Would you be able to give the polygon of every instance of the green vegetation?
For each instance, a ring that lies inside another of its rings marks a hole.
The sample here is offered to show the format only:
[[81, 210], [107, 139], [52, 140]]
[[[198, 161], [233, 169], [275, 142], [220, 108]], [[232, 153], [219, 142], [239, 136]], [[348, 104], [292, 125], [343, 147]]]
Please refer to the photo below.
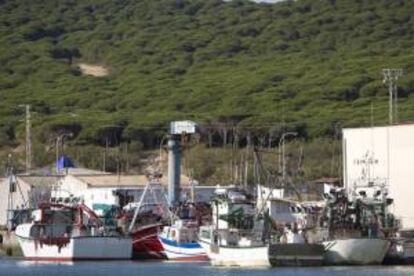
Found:
[[[72, 132], [71, 143], [78, 146], [103, 146], [109, 140], [110, 148], [123, 142], [140, 141], [145, 148], [157, 148], [168, 122], [177, 119], [191, 119], [204, 124], [216, 143], [223, 137], [221, 129], [230, 125], [250, 132], [257, 137], [270, 131], [278, 137], [282, 130], [296, 130], [304, 140], [334, 136], [338, 127], [369, 125], [372, 117], [375, 124], [387, 123], [387, 91], [382, 82], [381, 68], [400, 67], [406, 71], [399, 83], [399, 120], [404, 121], [414, 120], [414, 28], [413, 24], [414, 2], [410, 0], [308, 0], [288, 1], [272, 5], [244, 1], [188, 0], [68, 0], [52, 1], [30, 0], [0, 0], [0, 146], [15, 147], [22, 143], [24, 136], [24, 109], [18, 104], [31, 104], [33, 111], [33, 130], [39, 152], [43, 150], [39, 145], [50, 145], [52, 138], [62, 133]], [[104, 65], [110, 69], [110, 75], [100, 78], [82, 74], [77, 66], [79, 62]]]

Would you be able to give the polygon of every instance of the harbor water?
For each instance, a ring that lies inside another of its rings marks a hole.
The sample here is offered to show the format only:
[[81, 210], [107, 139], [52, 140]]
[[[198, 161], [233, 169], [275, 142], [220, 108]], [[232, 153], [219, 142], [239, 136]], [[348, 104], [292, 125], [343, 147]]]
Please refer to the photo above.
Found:
[[340, 267], [330, 267], [294, 268], [290, 267], [254, 269], [238, 268], [219, 268], [210, 266], [207, 262], [191, 263], [165, 262], [120, 261], [116, 262], [38, 262], [25, 261], [20, 259], [0, 258], [0, 275], [13, 275], [50, 276], [56, 275], [61, 276], [85, 275], [89, 276], [96, 275], [136, 276], [141, 275], [149, 276], [154, 275], [160, 276], [164, 275], [168, 276], [219, 275], [227, 276], [238, 275], [244, 276], [289, 275], [307, 276], [320, 275], [350, 275], [354, 276], [363, 275], [369, 276], [394, 275], [414, 275], [414, 266], [368, 266], [360, 267], [356, 266]]

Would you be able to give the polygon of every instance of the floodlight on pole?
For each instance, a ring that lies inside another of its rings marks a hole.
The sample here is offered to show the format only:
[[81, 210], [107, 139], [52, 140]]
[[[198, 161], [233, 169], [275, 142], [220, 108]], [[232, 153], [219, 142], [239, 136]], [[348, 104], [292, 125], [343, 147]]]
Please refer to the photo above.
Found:
[[383, 84], [387, 84], [389, 93], [389, 124], [392, 125], [394, 120], [394, 116], [396, 118], [398, 114], [397, 105], [398, 98], [397, 91], [397, 87], [396, 83], [398, 80], [403, 74], [403, 69], [399, 68], [395, 68], [397, 69], [384, 69], [382, 70], [383, 76]]

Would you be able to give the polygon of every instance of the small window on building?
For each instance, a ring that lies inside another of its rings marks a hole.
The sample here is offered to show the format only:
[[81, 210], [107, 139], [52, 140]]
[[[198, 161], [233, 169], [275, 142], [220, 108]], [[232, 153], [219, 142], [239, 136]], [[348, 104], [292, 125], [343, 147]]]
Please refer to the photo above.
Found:
[[127, 198], [127, 203], [134, 202], [134, 196], [132, 195], [128, 195]]

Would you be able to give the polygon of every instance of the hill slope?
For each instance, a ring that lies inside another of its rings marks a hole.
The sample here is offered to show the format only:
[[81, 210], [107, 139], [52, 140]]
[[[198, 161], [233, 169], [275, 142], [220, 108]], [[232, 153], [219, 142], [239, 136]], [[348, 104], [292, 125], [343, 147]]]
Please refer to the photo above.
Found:
[[[414, 28], [413, 24], [414, 2], [409, 0], [307, 0], [289, 1], [271, 5], [240, 1], [227, 2], [198, 0], [116, 0], [65, 1], [0, 0], [0, 139], [2, 144], [11, 143], [21, 135], [24, 110], [17, 105], [29, 103], [35, 112], [33, 120], [39, 139], [47, 140], [45, 131], [67, 128], [76, 133], [78, 142], [100, 142], [101, 129], [106, 126], [120, 126], [123, 139], [141, 139], [144, 131], [151, 136], [158, 127], [173, 119], [192, 119], [202, 122], [235, 122], [246, 127], [268, 128], [283, 122], [289, 128], [299, 130], [302, 136], [315, 137], [333, 134], [335, 125], [356, 126], [368, 123], [373, 116], [374, 123], [385, 123], [387, 116], [387, 91], [382, 82], [381, 69], [385, 67], [402, 67], [406, 72], [400, 83], [399, 120], [414, 120]], [[99, 78], [82, 74], [75, 65], [79, 63], [99, 64], [109, 68], [110, 75]]]

